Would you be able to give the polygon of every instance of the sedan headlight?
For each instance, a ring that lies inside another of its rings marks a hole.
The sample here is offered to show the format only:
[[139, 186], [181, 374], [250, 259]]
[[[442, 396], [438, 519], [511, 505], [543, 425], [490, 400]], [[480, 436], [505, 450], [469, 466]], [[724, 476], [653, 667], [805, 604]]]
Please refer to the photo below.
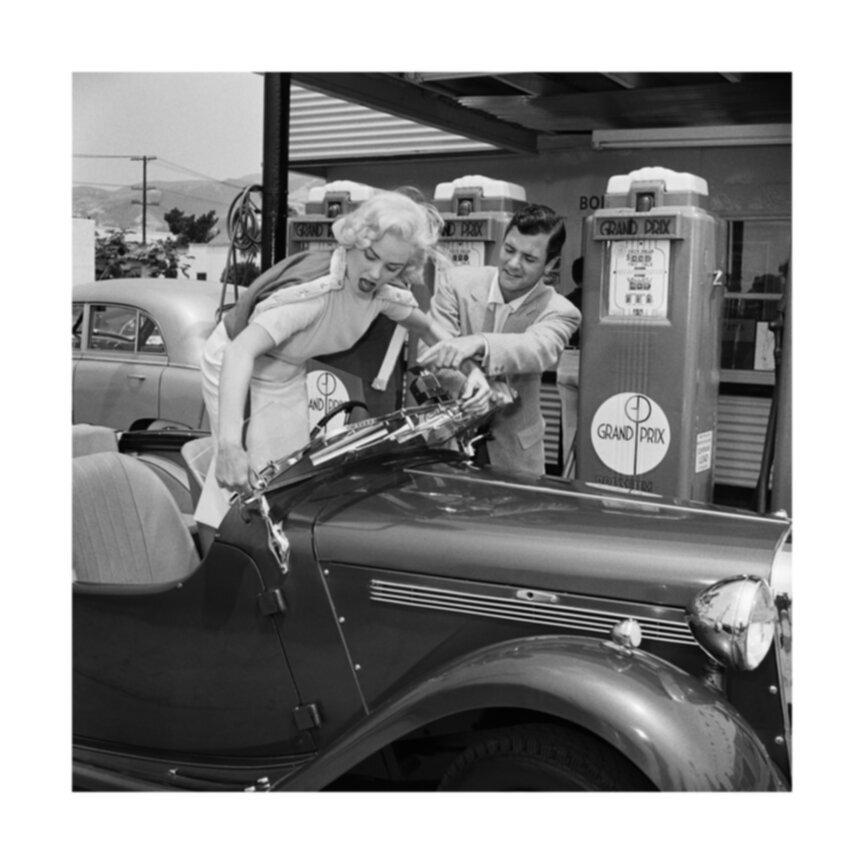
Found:
[[722, 663], [743, 670], [752, 670], [759, 666], [770, 648], [773, 639], [777, 614], [769, 587], [762, 578], [743, 575], [720, 581], [699, 593], [689, 607], [687, 618], [694, 636], [707, 653]]

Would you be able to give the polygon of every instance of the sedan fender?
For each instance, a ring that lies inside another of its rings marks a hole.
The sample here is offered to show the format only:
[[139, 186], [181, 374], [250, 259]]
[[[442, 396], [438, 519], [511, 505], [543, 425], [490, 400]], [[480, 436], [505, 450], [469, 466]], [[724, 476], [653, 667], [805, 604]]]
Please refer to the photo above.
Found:
[[302, 771], [285, 780], [281, 788], [295, 790], [320, 789], [385, 746], [431, 722], [468, 710], [508, 707], [541, 712], [587, 729], [621, 752], [661, 790], [778, 790], [786, 787], [761, 742], [738, 712], [717, 692], [672, 665], [649, 654], [584, 637], [564, 636], [540, 636], [513, 640], [486, 647], [445, 666], [406, 691], [399, 694], [348, 733]]

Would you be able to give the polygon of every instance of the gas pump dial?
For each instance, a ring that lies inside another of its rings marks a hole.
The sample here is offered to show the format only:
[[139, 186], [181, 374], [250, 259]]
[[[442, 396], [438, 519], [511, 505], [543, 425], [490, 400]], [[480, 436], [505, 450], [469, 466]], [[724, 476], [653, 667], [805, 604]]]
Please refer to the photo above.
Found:
[[669, 276], [670, 240], [634, 240], [611, 243], [611, 284], [607, 314], [614, 317], [629, 318], [645, 317], [666, 319], [667, 315]]

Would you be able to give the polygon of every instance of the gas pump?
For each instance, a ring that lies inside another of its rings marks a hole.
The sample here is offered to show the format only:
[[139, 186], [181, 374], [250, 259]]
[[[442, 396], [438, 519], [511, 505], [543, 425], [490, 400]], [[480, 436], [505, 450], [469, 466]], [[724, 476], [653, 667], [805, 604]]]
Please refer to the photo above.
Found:
[[[494, 252], [503, 238], [505, 229], [514, 213], [526, 204], [525, 189], [519, 185], [478, 175], [470, 175], [436, 185], [434, 203], [445, 221], [438, 247], [453, 266], [471, 265], [478, 266], [498, 264]], [[435, 283], [437, 287], [441, 272], [440, 265], [436, 265]]]
[[586, 219], [584, 235], [585, 282], [583, 291], [577, 468], [580, 479], [604, 485], [697, 500], [709, 500], [712, 491], [722, 315], [722, 288], [716, 266], [716, 219], [703, 209], [709, 192], [704, 178], [655, 167], [609, 178], [604, 207]]
[[340, 217], [354, 210], [380, 190], [370, 186], [349, 181], [333, 181], [321, 186], [311, 188], [303, 216], [293, 217], [288, 220], [288, 255], [307, 250], [333, 249], [337, 244], [332, 232], [332, 224]]
[[[314, 425], [327, 412], [350, 400], [364, 401], [373, 416], [387, 413], [399, 407], [402, 396], [402, 367], [391, 359], [382, 371], [383, 360], [393, 339], [395, 323], [379, 315], [364, 335], [351, 349], [309, 361], [307, 376], [310, 424]], [[305, 250], [333, 250], [337, 244], [332, 232], [332, 224], [340, 217], [354, 210], [380, 190], [370, 186], [349, 181], [334, 181], [310, 190], [305, 214], [288, 220], [288, 251], [292, 254]], [[345, 415], [338, 415], [327, 424], [328, 431], [342, 426], [347, 421]]]

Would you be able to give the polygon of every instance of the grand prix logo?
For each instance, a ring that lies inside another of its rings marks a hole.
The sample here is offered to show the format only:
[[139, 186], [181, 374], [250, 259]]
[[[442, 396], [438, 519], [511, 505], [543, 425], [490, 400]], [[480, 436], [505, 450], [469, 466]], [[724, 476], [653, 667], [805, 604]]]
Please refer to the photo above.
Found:
[[607, 467], [620, 474], [632, 476], [643, 474], [657, 467], [665, 456], [669, 448], [671, 433], [668, 420], [661, 406], [645, 394], [628, 392], [616, 394], [604, 401], [595, 413], [591, 426], [591, 440], [598, 457]]
[[[333, 372], [326, 370], [315, 370], [307, 373], [306, 382], [310, 428], [314, 426], [326, 413], [347, 401], [350, 397], [344, 384]], [[346, 419], [344, 413], [337, 416], [327, 423], [327, 432], [340, 428], [344, 425]]]
[[672, 235], [675, 229], [675, 224], [673, 218], [615, 218], [601, 220], [598, 225], [599, 235], [606, 237], [624, 237], [640, 235], [665, 236]]

